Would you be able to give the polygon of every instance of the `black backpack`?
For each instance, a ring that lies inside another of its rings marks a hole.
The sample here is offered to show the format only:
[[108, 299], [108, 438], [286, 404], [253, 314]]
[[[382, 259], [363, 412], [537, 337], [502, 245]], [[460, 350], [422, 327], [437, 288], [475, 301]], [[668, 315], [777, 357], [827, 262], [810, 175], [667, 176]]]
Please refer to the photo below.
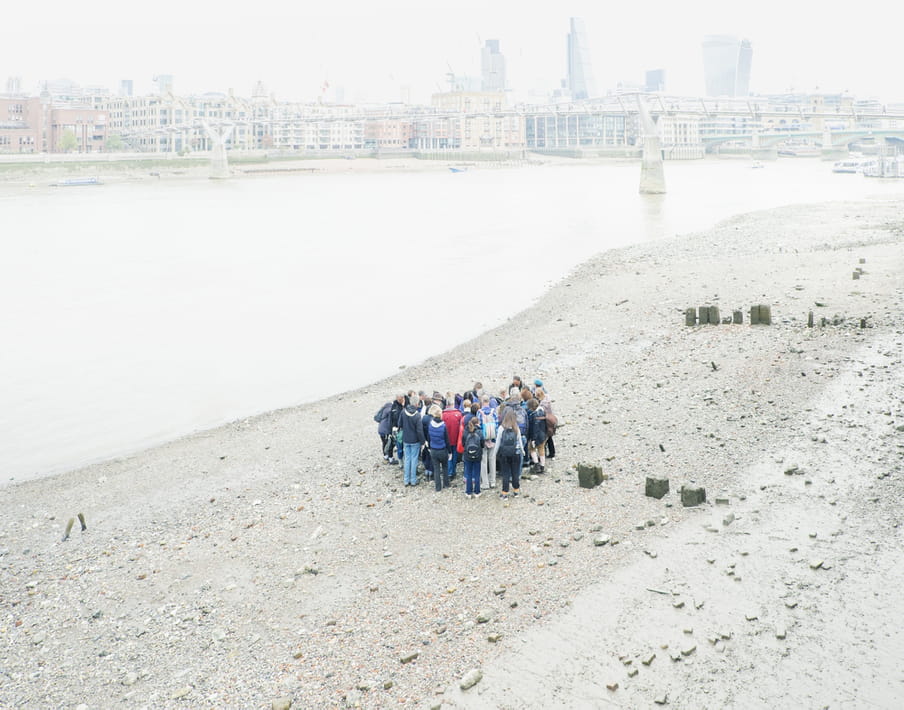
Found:
[[479, 461], [481, 458], [481, 452], [480, 437], [479, 432], [475, 431], [466, 434], [464, 446], [464, 458], [468, 461]]
[[518, 435], [515, 430], [511, 429], [505, 428], [499, 440], [499, 446], [498, 455], [503, 456], [515, 456], [517, 453], [517, 439]]

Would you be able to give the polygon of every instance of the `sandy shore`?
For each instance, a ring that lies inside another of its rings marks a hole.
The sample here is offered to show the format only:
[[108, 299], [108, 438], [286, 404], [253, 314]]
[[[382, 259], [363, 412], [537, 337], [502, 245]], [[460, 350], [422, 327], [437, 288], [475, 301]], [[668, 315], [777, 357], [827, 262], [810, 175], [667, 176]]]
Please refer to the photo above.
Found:
[[[899, 707], [904, 696], [901, 544], [904, 300], [904, 221], [901, 202], [787, 208], [732, 219], [709, 232], [610, 252], [587, 263], [551, 290], [537, 305], [496, 329], [380, 383], [312, 405], [259, 416], [122, 459], [47, 479], [6, 487], [0, 534], [0, 704], [4, 707], [261, 707], [292, 697], [295, 707], [651, 707], [660, 699], [675, 707], [802, 707]], [[450, 491], [403, 487], [400, 471], [381, 460], [372, 412], [401, 388], [462, 390], [475, 379], [500, 387], [515, 373], [543, 378], [567, 421], [546, 474], [524, 482], [525, 496], [508, 504], [488, 495], [469, 501], [459, 484]], [[745, 311], [745, 325], [685, 327], [684, 308], [709, 304]], [[579, 488], [572, 466], [581, 462], [601, 464], [610, 478], [592, 491]], [[681, 485], [704, 485], [709, 503], [684, 509], [676, 492]], [[773, 326], [749, 327], [745, 310], [759, 302], [772, 306]], [[672, 491], [660, 501], [643, 495], [649, 475], [668, 476]], [[61, 542], [67, 521], [82, 511], [89, 528]], [[475, 668], [484, 678], [464, 692], [458, 681]]]

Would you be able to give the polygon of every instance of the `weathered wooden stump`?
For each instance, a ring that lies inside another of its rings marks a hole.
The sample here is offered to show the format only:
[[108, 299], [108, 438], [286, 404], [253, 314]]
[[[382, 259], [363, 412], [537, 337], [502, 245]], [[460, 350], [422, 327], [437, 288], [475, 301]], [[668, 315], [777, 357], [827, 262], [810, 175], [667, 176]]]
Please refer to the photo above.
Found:
[[734, 310], [732, 317], [733, 324], [743, 324], [743, 312], [740, 310]]
[[694, 326], [696, 323], [696, 309], [692, 307], [685, 309], [685, 320], [686, 326]]
[[710, 306], [709, 308], [708, 323], [717, 325], [721, 323], [720, 315], [718, 306]]
[[811, 310], [808, 314], [808, 318], [807, 327], [811, 328], [814, 327], [814, 315], [812, 311]]
[[698, 324], [703, 325], [707, 324], [709, 321], [709, 306], [698, 306]]
[[859, 280], [860, 276], [860, 272], [858, 271], [854, 271], [852, 276], [853, 280]]
[[750, 325], [756, 325], [760, 323], [759, 314], [759, 306], [754, 305], [750, 307], [749, 315]]
[[682, 486], [681, 491], [681, 502], [684, 507], [691, 507], [696, 506], [706, 501], [706, 495], [704, 487], [692, 487]]
[[579, 485], [584, 488], [593, 488], [599, 486], [604, 479], [602, 469], [600, 466], [584, 464], [578, 464], [577, 468], [579, 479]]
[[759, 323], [765, 325], [771, 325], [771, 306], [762, 304], [758, 305], [759, 313]]
[[669, 478], [648, 476], [646, 477], [645, 492], [646, 496], [660, 499], [669, 492]]

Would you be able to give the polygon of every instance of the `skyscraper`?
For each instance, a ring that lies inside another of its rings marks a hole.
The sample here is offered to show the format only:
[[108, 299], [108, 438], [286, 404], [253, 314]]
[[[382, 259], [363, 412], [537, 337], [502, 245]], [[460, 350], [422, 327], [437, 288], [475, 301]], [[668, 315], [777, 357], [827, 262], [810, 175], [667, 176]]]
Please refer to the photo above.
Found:
[[650, 92], [665, 92], [665, 69], [656, 69], [654, 70], [648, 70], [645, 75], [645, 91]]
[[705, 36], [702, 45], [706, 96], [721, 96], [732, 97], [748, 95], [752, 60], [752, 47], [749, 40], [735, 36], [723, 35]]
[[596, 96], [596, 89], [593, 78], [592, 69], [586, 30], [583, 19], [572, 17], [570, 21], [570, 31], [567, 37], [567, 82], [572, 98], [576, 100], [590, 98]]
[[482, 74], [481, 91], [504, 91], [506, 87], [506, 72], [505, 57], [499, 52], [499, 40], [493, 39], [487, 41], [481, 51], [481, 70]]

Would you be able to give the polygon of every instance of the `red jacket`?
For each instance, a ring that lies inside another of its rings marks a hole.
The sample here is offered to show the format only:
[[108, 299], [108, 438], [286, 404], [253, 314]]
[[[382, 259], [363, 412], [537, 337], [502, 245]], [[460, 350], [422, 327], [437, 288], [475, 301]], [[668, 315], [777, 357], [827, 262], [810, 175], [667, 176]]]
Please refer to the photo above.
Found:
[[447, 430], [450, 442], [458, 442], [461, 426], [461, 421], [464, 415], [458, 409], [450, 408], [442, 411], [442, 418]]

